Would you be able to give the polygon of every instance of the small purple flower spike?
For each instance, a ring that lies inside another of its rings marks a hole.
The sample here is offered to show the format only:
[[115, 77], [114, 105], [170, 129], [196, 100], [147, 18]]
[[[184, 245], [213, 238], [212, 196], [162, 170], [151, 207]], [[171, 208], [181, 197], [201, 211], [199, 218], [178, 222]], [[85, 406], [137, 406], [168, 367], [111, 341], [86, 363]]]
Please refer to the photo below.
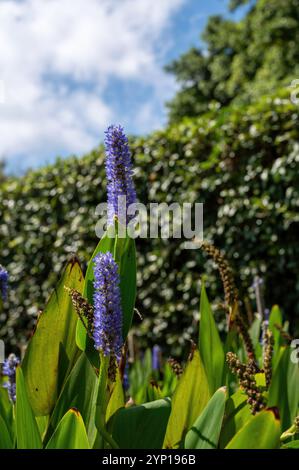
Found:
[[8, 390], [8, 394], [11, 401], [14, 403], [16, 402], [16, 368], [17, 366], [20, 362], [19, 358], [14, 354], [10, 354], [6, 360], [5, 361], [2, 368], [2, 375], [9, 377], [8, 378], [8, 380], [2, 385]]
[[8, 283], [9, 277], [8, 273], [0, 264], [0, 296], [1, 296], [3, 301], [5, 301], [7, 298]]

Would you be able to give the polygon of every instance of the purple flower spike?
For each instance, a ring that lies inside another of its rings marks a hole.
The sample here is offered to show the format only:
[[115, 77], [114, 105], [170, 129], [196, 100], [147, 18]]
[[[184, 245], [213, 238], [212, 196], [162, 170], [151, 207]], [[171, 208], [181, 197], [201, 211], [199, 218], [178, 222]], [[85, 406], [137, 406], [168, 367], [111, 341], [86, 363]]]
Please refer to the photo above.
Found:
[[6, 360], [5, 361], [2, 368], [2, 375], [7, 376], [8, 380], [4, 383], [3, 387], [7, 388], [10, 400], [14, 403], [16, 402], [16, 368], [17, 366], [20, 362], [19, 358], [14, 354], [10, 354]]
[[152, 355], [152, 366], [153, 370], [158, 370], [160, 369], [161, 353], [161, 348], [157, 345], [156, 344], [153, 348]]
[[3, 301], [5, 301], [7, 297], [8, 283], [9, 276], [7, 271], [0, 265], [0, 296], [1, 296]]
[[94, 314], [93, 335], [95, 348], [102, 351], [105, 356], [111, 355], [119, 359], [122, 346], [122, 315], [120, 289], [119, 285], [120, 281], [118, 271], [118, 265], [114, 260], [111, 253], [108, 252], [104, 254], [101, 253], [96, 256], [94, 260], [95, 263], [94, 272], [95, 279], [94, 284], [95, 291], [94, 296]]
[[107, 184], [108, 206], [108, 226], [113, 225], [114, 218], [116, 215], [122, 224], [126, 225], [130, 219], [127, 215], [127, 210], [130, 205], [137, 202], [135, 189], [133, 181], [133, 175], [130, 148], [129, 150], [128, 140], [121, 126], [112, 126], [108, 127], [105, 140], [106, 154], [106, 168]]

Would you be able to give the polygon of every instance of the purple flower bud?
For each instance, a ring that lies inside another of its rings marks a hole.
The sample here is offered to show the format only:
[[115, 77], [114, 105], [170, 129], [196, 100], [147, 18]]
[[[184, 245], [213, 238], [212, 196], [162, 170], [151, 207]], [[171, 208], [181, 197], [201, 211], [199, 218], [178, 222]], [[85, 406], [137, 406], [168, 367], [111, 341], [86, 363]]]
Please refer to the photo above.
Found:
[[[112, 126], [108, 127], [105, 140], [106, 154], [106, 168], [107, 184], [108, 206], [108, 226], [113, 225], [114, 216], [117, 216], [121, 223], [127, 224], [130, 219], [127, 215], [127, 210], [130, 205], [136, 202], [136, 194], [133, 179], [133, 175], [130, 151], [127, 138], [121, 126]], [[125, 199], [124, 208], [122, 206]], [[121, 208], [118, 206], [120, 201]]]
[[5, 361], [2, 368], [2, 375], [7, 376], [8, 380], [4, 383], [3, 387], [7, 388], [10, 400], [14, 403], [15, 403], [16, 399], [16, 368], [17, 366], [20, 362], [19, 358], [14, 354], [10, 354], [6, 360]]
[[5, 301], [7, 297], [8, 283], [9, 276], [7, 271], [0, 265], [0, 294], [2, 298], [3, 301]]
[[152, 355], [152, 366], [153, 370], [158, 370], [160, 369], [161, 355], [161, 348], [157, 345], [156, 344], [153, 348]]
[[102, 351], [105, 356], [111, 355], [119, 359], [122, 346], [122, 315], [120, 289], [119, 285], [120, 281], [118, 271], [118, 265], [114, 260], [111, 253], [107, 252], [106, 254], [101, 253], [96, 256], [94, 260], [94, 274], [95, 278], [94, 285], [95, 290], [94, 297], [94, 312], [93, 335], [95, 348]]

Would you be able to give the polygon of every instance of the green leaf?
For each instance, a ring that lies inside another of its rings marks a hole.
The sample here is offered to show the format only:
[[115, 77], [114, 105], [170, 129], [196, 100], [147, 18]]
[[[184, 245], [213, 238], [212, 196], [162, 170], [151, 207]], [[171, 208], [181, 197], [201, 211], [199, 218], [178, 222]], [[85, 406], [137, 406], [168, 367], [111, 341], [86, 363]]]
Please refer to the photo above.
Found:
[[281, 446], [281, 449], [299, 449], [299, 440], [295, 440], [291, 441]]
[[8, 430], [6, 423], [0, 413], [0, 449], [11, 449], [13, 448], [13, 444], [10, 433]]
[[252, 416], [249, 405], [247, 403], [247, 397], [244, 392], [239, 388], [227, 401], [226, 405], [225, 416], [226, 416], [221, 433], [220, 438], [220, 447], [223, 449], [232, 438], [244, 425]]
[[54, 433], [51, 438], [46, 447], [48, 449], [89, 449], [90, 447], [86, 431], [82, 417], [80, 413], [75, 409], [70, 409], [64, 416], [58, 425]]
[[107, 424], [110, 419], [120, 408], [124, 407], [125, 403], [124, 398], [124, 393], [121, 379], [119, 371], [119, 369], [117, 369], [116, 379], [107, 408], [106, 413], [106, 420]]
[[185, 440], [185, 449], [214, 449], [218, 447], [218, 443], [225, 409], [226, 395], [226, 388], [223, 387], [217, 390], [208, 403], [187, 434]]
[[153, 402], [121, 409], [116, 413], [113, 424], [113, 437], [121, 449], [161, 449], [171, 409], [170, 399], [162, 399]]
[[[123, 318], [123, 339], [126, 339], [132, 323], [136, 296], [136, 255], [135, 240], [127, 237], [120, 253], [120, 285], [122, 306]], [[116, 249], [118, 252], [118, 244]]]
[[16, 393], [17, 397], [16, 404], [16, 423], [17, 445], [17, 449], [35, 449], [42, 448], [42, 443], [37, 424], [28, 398], [24, 379], [21, 367], [17, 367], [16, 374]]
[[92, 444], [96, 435], [96, 429], [94, 420], [94, 416], [97, 393], [97, 386], [98, 382], [96, 374], [92, 366], [84, 353], [82, 353], [68, 377], [52, 414], [45, 442], [47, 442], [60, 421], [70, 408], [74, 408], [79, 411], [85, 424], [90, 443]]
[[204, 283], [202, 283], [200, 306], [200, 320], [199, 343], [199, 348], [201, 356], [205, 369], [209, 383], [210, 393], [213, 394], [222, 384], [223, 371], [225, 360], [223, 347], [219, 335], [205, 289]]
[[283, 347], [280, 351], [276, 367], [275, 367], [269, 391], [269, 395], [268, 406], [272, 407], [276, 405], [279, 409], [282, 425], [282, 430], [284, 431], [290, 427], [297, 412], [298, 404], [299, 374], [298, 364], [294, 364], [291, 360], [291, 353], [292, 351], [290, 347]]
[[49, 416], [37, 416], [36, 419], [40, 435], [43, 441], [45, 434], [46, 433], [49, 421]]
[[273, 334], [274, 343], [273, 352], [273, 357], [272, 364], [273, 362], [273, 367], [275, 367], [278, 356], [279, 350], [282, 343], [281, 335], [279, 331], [274, 325], [278, 325], [282, 327], [282, 314], [278, 306], [276, 304], [272, 309], [270, 314], [269, 321], [269, 328], [270, 330]]
[[256, 317], [251, 325], [249, 329], [249, 333], [252, 340], [253, 345], [256, 358], [261, 359], [262, 357], [262, 347], [260, 343], [261, 331], [262, 320], [258, 317]]
[[226, 447], [226, 449], [275, 449], [279, 447], [279, 439], [281, 431], [280, 421], [277, 415], [277, 410], [272, 408], [260, 412], [256, 415], [251, 417], [249, 421], [238, 431]]
[[290, 418], [291, 424], [297, 415], [297, 411], [299, 407], [299, 364], [291, 361], [291, 350], [289, 350], [290, 354], [290, 359], [288, 365], [286, 380], [287, 384], [287, 393], [289, 412]]
[[208, 402], [210, 397], [209, 386], [204, 368], [200, 356], [199, 351], [195, 350], [192, 358], [187, 364], [186, 368], [179, 381], [174, 393], [172, 401], [172, 409], [167, 428], [164, 444], [164, 448], [178, 448], [187, 431], [189, 430]]
[[160, 388], [158, 384], [154, 382], [152, 382], [148, 384], [147, 389], [147, 393], [148, 401], [154, 401], [163, 398], [163, 395]]
[[1, 382], [0, 385], [0, 415], [2, 418], [10, 435], [11, 441], [14, 442], [15, 436], [15, 424], [13, 414], [13, 407], [11, 402], [9, 399], [8, 395], [8, 391], [4, 388], [3, 388]]
[[75, 335], [77, 320], [77, 315], [74, 311], [70, 297], [64, 287], [73, 288], [81, 292], [83, 288], [83, 275], [78, 260], [74, 257], [68, 264], [57, 287], [51, 296], [44, 311], [40, 317], [34, 334], [30, 342], [22, 365], [28, 396], [35, 415], [49, 415], [53, 409], [62, 386], [68, 371], [73, 364], [78, 353], [75, 341]]

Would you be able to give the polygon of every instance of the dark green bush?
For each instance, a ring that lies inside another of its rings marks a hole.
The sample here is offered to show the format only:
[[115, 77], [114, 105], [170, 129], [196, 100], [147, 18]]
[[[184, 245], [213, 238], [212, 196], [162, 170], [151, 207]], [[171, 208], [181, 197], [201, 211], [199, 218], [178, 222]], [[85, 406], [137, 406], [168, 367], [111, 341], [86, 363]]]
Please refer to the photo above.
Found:
[[[273, 97], [265, 97], [254, 105], [215, 111], [196, 119], [190, 119], [144, 138], [132, 139], [132, 148], [136, 171], [136, 183], [139, 200], [143, 202], [204, 202], [204, 236], [225, 250], [237, 274], [237, 283], [244, 296], [251, 298], [253, 294], [250, 288], [254, 274], [259, 272], [265, 281], [267, 306], [279, 303], [294, 327], [299, 311], [298, 255], [299, 185], [298, 169], [299, 155], [298, 108], [290, 103], [289, 97], [282, 92]], [[104, 154], [101, 148], [84, 157], [59, 160], [55, 165], [30, 172], [23, 178], [9, 180], [0, 186], [0, 262], [9, 270], [11, 277], [9, 319], [5, 311], [1, 316], [1, 336], [10, 341], [11, 345], [21, 345], [28, 335], [38, 311], [42, 309], [62, 267], [71, 252], [77, 252], [83, 264], [90, 255], [97, 242], [94, 230], [97, 219], [95, 212], [96, 205], [105, 200]], [[148, 339], [156, 342], [165, 337], [174, 353], [193, 332], [198, 313], [199, 283], [202, 272], [208, 272], [206, 283], [211, 299], [217, 292], [221, 301], [222, 291], [214, 267], [199, 250], [183, 250], [181, 240], [137, 240], [139, 284], [137, 307], [144, 318], [142, 322], [136, 316], [137, 334], [146, 334]]]

